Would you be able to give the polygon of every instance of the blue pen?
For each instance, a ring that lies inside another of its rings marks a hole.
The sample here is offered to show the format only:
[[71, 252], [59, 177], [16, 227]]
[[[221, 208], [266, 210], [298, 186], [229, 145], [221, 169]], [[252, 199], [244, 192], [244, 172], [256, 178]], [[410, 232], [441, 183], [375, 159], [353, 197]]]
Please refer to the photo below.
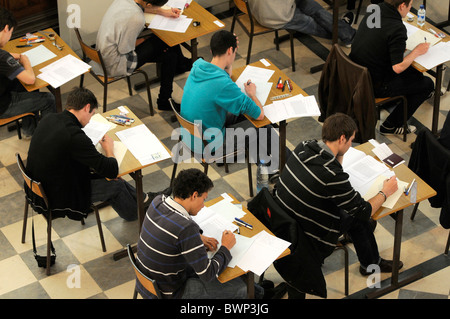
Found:
[[236, 223], [240, 224], [242, 226], [246, 227], [250, 229], [253, 229], [253, 226], [245, 222], [238, 218], [235, 218]]

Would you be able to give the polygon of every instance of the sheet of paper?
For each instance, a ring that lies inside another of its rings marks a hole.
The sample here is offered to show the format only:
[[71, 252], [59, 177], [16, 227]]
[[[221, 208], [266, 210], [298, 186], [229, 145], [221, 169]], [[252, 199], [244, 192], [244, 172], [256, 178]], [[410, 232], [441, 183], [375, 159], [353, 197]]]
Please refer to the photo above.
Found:
[[91, 67], [90, 65], [80, 60], [69, 54], [64, 57], [41, 69], [40, 68], [41, 74], [37, 75], [37, 77], [43, 80], [51, 85], [52, 87], [57, 88], [82, 74], [88, 72]]
[[244, 83], [245, 83], [249, 80], [250, 80], [255, 83], [258, 82], [258, 83], [267, 82], [269, 81], [275, 71], [273, 70], [268, 69], [264, 68], [256, 67], [248, 65], [244, 70], [236, 81], [236, 84], [240, 87], [243, 92], [245, 92], [244, 87]]
[[393, 154], [392, 150], [384, 143], [381, 143], [376, 147], [372, 149], [372, 152], [381, 160], [382, 160], [388, 157]]
[[117, 124], [114, 123], [109, 121], [103, 116], [100, 114], [96, 113], [95, 115], [91, 117], [91, 121], [99, 122], [104, 124], [108, 124], [110, 125], [110, 129], [108, 130], [111, 130], [117, 127]]
[[438, 38], [433, 35], [433, 34], [429, 32], [416, 27], [408, 23], [404, 22], [403, 22], [407, 29], [407, 34], [408, 38], [406, 44], [406, 49], [409, 50], [413, 50], [418, 44], [423, 43], [424, 43], [426, 38], [426, 42], [430, 43], [430, 47], [434, 45], [442, 39]]
[[274, 101], [273, 103], [264, 107], [264, 111], [267, 118], [273, 123], [283, 120], [291, 118], [311, 116], [320, 116], [320, 110], [316, 100], [314, 96], [307, 96], [297, 95], [290, 98], [278, 101]]
[[235, 245], [230, 251], [232, 258], [228, 265], [228, 267], [233, 268], [239, 264], [240, 260], [244, 257], [248, 250], [250, 248], [254, 241], [254, 237], [246, 237], [235, 233], [236, 243]]
[[226, 200], [222, 200], [215, 204], [210, 206], [209, 208], [213, 210], [218, 214], [219, 214], [228, 221], [233, 222], [235, 218], [242, 218], [246, 214], [243, 210], [238, 208], [237, 206]]
[[153, 29], [168, 31], [181, 33], [185, 33], [193, 19], [186, 17], [188, 16], [182, 15], [177, 18], [170, 18], [159, 15], [155, 15], [151, 21], [148, 28]]
[[450, 42], [441, 42], [431, 47], [430, 47], [427, 53], [416, 58], [414, 61], [418, 63], [427, 69], [431, 69], [440, 64], [450, 61]]
[[26, 57], [28, 57], [30, 61], [31, 67], [33, 67], [51, 59], [56, 57], [56, 54], [55, 54], [43, 45], [40, 45], [27, 51], [21, 54], [28, 56]]
[[101, 122], [94, 120], [90, 119], [92, 120], [83, 128], [82, 129], [85, 133], [92, 141], [95, 146], [104, 136], [109, 130], [110, 130], [111, 126], [108, 121], [108, 123]]
[[142, 165], [147, 165], [165, 159], [170, 158], [170, 155], [165, 148], [155, 135], [143, 124], [123, 130], [116, 133], [119, 138]]
[[[384, 207], [389, 208], [387, 209], [392, 209], [400, 197], [400, 196], [404, 195], [404, 188], [408, 186], [408, 183], [406, 182], [401, 181], [397, 179], [398, 187], [397, 191], [393, 194], [387, 198], [387, 200], [381, 205]], [[366, 201], [370, 199], [376, 195], [382, 188], [384, 182], [388, 177], [389, 176], [383, 174], [383, 175], [378, 176], [378, 178], [373, 182], [371, 186], [367, 192], [363, 197]]]

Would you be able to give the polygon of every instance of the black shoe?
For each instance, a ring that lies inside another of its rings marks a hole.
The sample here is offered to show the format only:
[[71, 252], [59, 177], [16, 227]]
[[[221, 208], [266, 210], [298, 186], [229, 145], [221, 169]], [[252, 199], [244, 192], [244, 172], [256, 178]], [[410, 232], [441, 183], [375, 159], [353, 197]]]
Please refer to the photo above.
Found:
[[280, 299], [286, 294], [287, 290], [287, 284], [284, 282], [283, 282], [274, 288], [264, 289], [264, 294], [263, 299]]
[[[393, 268], [393, 262], [394, 261], [390, 260], [381, 259], [380, 264], [379, 262], [380, 272], [385, 273], [391, 273]], [[360, 266], [359, 270], [362, 276], [367, 276], [374, 273], [373, 272], [369, 272], [361, 266]], [[403, 262], [399, 261], [399, 268], [400, 270], [403, 266]]]
[[345, 13], [341, 20], [349, 25], [351, 25], [352, 24], [354, 20], [354, 16], [353, 12], [349, 11], [350, 12]]
[[[166, 100], [162, 100], [158, 99], [157, 101], [158, 109], [164, 111], [173, 111], [172, 108], [168, 99]], [[172, 100], [172, 102], [176, 111], [179, 112], [180, 112], [180, 104]]]

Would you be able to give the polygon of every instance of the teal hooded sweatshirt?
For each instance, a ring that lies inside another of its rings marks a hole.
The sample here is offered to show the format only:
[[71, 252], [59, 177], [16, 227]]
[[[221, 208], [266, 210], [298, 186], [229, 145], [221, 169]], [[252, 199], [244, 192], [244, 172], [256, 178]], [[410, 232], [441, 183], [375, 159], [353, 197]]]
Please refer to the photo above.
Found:
[[[206, 129], [215, 128], [219, 129], [222, 133], [223, 138], [225, 138], [225, 124], [227, 111], [235, 115], [245, 114], [253, 118], [259, 117], [261, 111], [258, 105], [244, 93], [240, 89], [232, 80], [227, 72], [215, 65], [205, 61], [200, 58], [194, 63], [185, 85], [181, 105], [181, 115], [190, 122], [201, 121], [203, 133]], [[198, 153], [198, 146], [194, 148], [194, 138], [191, 137], [191, 149]], [[204, 139], [209, 143], [214, 139], [205, 133]], [[203, 150], [203, 142], [197, 142], [195, 145], [201, 145]]]

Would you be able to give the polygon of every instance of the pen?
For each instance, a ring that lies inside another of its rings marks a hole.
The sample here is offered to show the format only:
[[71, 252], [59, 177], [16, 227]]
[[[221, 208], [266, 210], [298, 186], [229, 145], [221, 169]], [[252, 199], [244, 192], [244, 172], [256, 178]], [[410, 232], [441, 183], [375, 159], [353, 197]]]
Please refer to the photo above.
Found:
[[16, 48], [31, 47], [33, 46], [31, 44], [27, 44], [25, 45], [17, 45]]
[[426, 36], [425, 38], [424, 36], [425, 44], [427, 41]]
[[277, 86], [278, 89], [282, 89], [283, 85], [283, 83], [281, 77], [280, 75]]
[[251, 84], [251, 80], [250, 79], [247, 81], [247, 85], [250, 85]]
[[429, 28], [428, 31], [429, 31], [434, 35], [439, 38], [441, 38], [439, 36], [433, 29]]
[[235, 218], [236, 223], [242, 226], [246, 227], [250, 229], [253, 229], [253, 226], [245, 222], [238, 218]]
[[287, 85], [290, 93], [292, 90], [291, 84], [289, 79], [285, 81], [287, 81]]
[[415, 181], [415, 178], [414, 178], [409, 187], [405, 194], [408, 195]]
[[283, 85], [282, 92], [284, 92], [286, 86], [287, 80], [286, 80]]

